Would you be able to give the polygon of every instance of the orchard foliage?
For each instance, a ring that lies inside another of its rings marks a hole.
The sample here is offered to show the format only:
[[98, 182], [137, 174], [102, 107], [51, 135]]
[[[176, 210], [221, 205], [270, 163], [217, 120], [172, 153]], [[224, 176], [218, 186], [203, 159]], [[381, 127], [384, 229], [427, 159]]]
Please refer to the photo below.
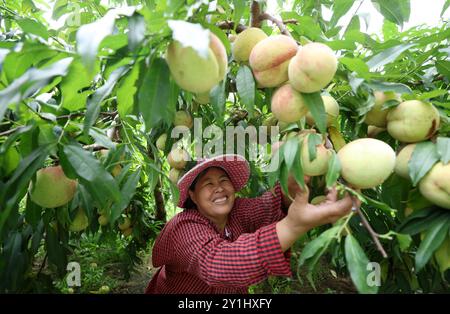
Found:
[[[450, 108], [449, 91], [450, 69], [450, 28], [447, 20], [434, 27], [423, 25], [406, 30], [403, 26], [410, 16], [410, 1], [370, 1], [385, 18], [380, 34], [368, 34], [366, 17], [357, 14], [360, 1], [294, 1], [280, 12], [280, 19], [267, 14], [265, 1], [211, 1], [109, 0], [107, 7], [98, 0], [74, 1], [6, 0], [0, 7], [0, 292], [35, 292], [42, 277], [34, 265], [38, 252], [45, 252], [45, 260], [53, 269], [53, 279], [64, 278], [67, 264], [80, 237], [97, 234], [125, 239], [131, 267], [137, 262], [136, 253], [155, 238], [168, 209], [173, 209], [178, 197], [175, 182], [192, 163], [189, 157], [200, 157], [191, 142], [183, 138], [184, 148], [171, 149], [181, 134], [172, 135], [173, 126], [184, 127], [184, 134], [192, 136], [212, 125], [224, 130], [226, 126], [279, 126], [280, 135], [271, 151], [279, 153], [279, 163], [273, 172], [263, 172], [264, 159], [251, 160], [252, 176], [242, 195], [255, 197], [279, 181], [286, 192], [289, 174], [303, 186], [303, 175], [313, 175], [310, 184], [311, 198], [324, 194], [326, 188], [335, 184], [362, 199], [361, 207], [334, 225], [316, 228], [298, 242], [293, 255], [299, 268], [306, 268], [312, 285], [318, 259], [326, 256], [339, 274], [349, 274], [360, 293], [448, 291], [450, 259]], [[355, 12], [349, 23], [343, 25], [338, 22], [347, 12]], [[380, 285], [369, 285], [368, 275], [378, 273]], [[322, 5], [332, 11], [331, 19], [324, 19]], [[57, 28], [48, 22], [49, 16], [63, 23]], [[201, 118], [200, 130], [192, 127], [194, 118]], [[203, 136], [200, 140], [207, 148], [213, 139]], [[448, 9], [450, 2], [446, 1], [440, 16]], [[244, 150], [248, 158], [250, 144]]]

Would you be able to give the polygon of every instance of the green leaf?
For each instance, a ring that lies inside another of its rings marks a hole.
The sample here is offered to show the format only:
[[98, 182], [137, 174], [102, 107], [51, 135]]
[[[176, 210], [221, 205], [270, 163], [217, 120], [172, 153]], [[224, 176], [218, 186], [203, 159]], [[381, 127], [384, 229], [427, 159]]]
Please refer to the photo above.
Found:
[[380, 109], [384, 110], [398, 106], [400, 103], [401, 102], [395, 99], [390, 99], [392, 100], [389, 100], [383, 103], [382, 108]]
[[398, 227], [398, 232], [413, 235], [417, 234], [439, 223], [443, 220], [445, 220], [446, 214], [441, 210], [435, 210], [428, 208], [423, 209], [415, 211]]
[[322, 142], [322, 137], [318, 134], [312, 134], [312, 133], [307, 135], [308, 139], [308, 145], [309, 161], [312, 162], [317, 156], [317, 145], [320, 145]]
[[408, 21], [410, 16], [410, 0], [398, 0], [394, 1], [390, 0], [372, 0], [372, 3], [374, 6], [385, 18], [398, 25], [403, 26], [403, 23]]
[[449, 229], [450, 223], [450, 218], [443, 219], [432, 228], [428, 229], [426, 234], [417, 251], [415, 258], [416, 273], [420, 271], [425, 265], [428, 261], [434, 252], [444, 241], [447, 235]]
[[412, 90], [406, 85], [399, 83], [394, 83], [377, 81], [373, 81], [369, 83], [366, 84], [374, 90], [383, 91], [383, 92], [392, 91], [399, 94], [412, 94]]
[[129, 16], [134, 13], [134, 8], [128, 7], [123, 8], [115, 9], [109, 11], [100, 19], [92, 23], [83, 25], [79, 28], [76, 34], [77, 50], [78, 54], [82, 57], [83, 63], [88, 71], [92, 72], [94, 64], [100, 44], [104, 38], [114, 33], [114, 29], [115, 21], [118, 14], [128, 15]]
[[46, 41], [49, 37], [49, 34], [46, 26], [45, 26], [41, 23], [38, 21], [27, 18], [20, 18], [16, 20], [17, 24], [21, 27], [24, 33], [30, 33], [41, 37], [45, 39]]
[[99, 161], [86, 151], [77, 143], [73, 143], [64, 146], [63, 152], [80, 179], [92, 195], [102, 206], [106, 206], [107, 200], [111, 199], [117, 202], [120, 201], [120, 191], [117, 183], [109, 172], [106, 171]]
[[131, 200], [135, 193], [140, 177], [141, 169], [139, 168], [131, 173], [129, 177], [123, 186], [121, 190], [121, 201], [113, 205], [111, 209], [111, 218], [110, 216], [111, 223], [115, 221], [118, 217], [119, 218], [123, 211], [129, 204]]
[[46, 231], [46, 251], [48, 255], [48, 261], [57, 267], [59, 273], [64, 273], [66, 269], [67, 263], [67, 253], [64, 247], [60, 241], [57, 234], [51, 226], [47, 226]]
[[340, 161], [337, 157], [336, 153], [333, 151], [331, 151], [331, 156], [328, 162], [328, 168], [326, 176], [326, 184], [327, 188], [331, 188], [336, 182], [340, 175], [341, 167]]
[[399, 245], [401, 252], [406, 252], [410, 245], [412, 241], [412, 237], [411, 236], [407, 234], [395, 233], [395, 235], [399, 244]]
[[294, 177], [297, 183], [304, 189], [305, 187], [304, 176], [303, 172], [301, 156], [300, 154], [302, 147], [302, 143], [300, 142], [301, 143], [297, 143], [297, 149], [293, 163], [290, 173], [293, 174]]
[[436, 68], [440, 74], [441, 74], [447, 78], [450, 79], [450, 61], [444, 60], [438, 60], [440, 61], [436, 61]]
[[388, 20], [385, 20], [383, 24], [383, 29], [382, 27], [383, 33], [383, 37], [385, 42], [389, 40], [398, 38], [399, 34], [398, 28], [396, 24]]
[[366, 199], [368, 204], [383, 211], [387, 214], [392, 216], [396, 211], [396, 210], [392, 208], [388, 205], [382, 202], [376, 200], [372, 198], [365, 196], [365, 200]]
[[330, 22], [330, 27], [334, 27], [342, 16], [344, 16], [349, 10], [352, 6], [354, 2], [354, 0], [336, 0], [335, 2], [334, 0], [332, 11], [333, 9], [333, 14], [331, 19]]
[[438, 154], [440, 155], [440, 159], [445, 166], [450, 160], [450, 138], [446, 137], [438, 137], [436, 142], [436, 146]]
[[168, 110], [161, 110], [161, 108], [167, 108], [169, 105], [170, 88], [169, 73], [169, 69], [165, 61], [161, 58], [157, 58], [152, 63], [144, 75], [144, 78], [138, 92], [138, 108], [145, 122], [146, 128], [148, 130], [158, 124], [163, 119], [171, 121], [173, 117], [168, 117]]
[[127, 115], [132, 114], [135, 102], [137, 88], [136, 84], [139, 76], [140, 64], [136, 63], [132, 68], [132, 69], [124, 78], [123, 77], [118, 85], [116, 94], [117, 96], [117, 107], [119, 115], [121, 119], [125, 119]]
[[62, 104], [63, 107], [71, 111], [74, 111], [82, 109], [86, 107], [86, 99], [93, 91], [89, 88], [91, 84], [93, 78], [93, 74], [89, 74], [79, 58], [74, 59], [69, 68], [67, 75], [63, 78], [61, 82]]
[[20, 127], [13, 133], [9, 135], [7, 139], [2, 144], [0, 147], [0, 155], [2, 155], [6, 153], [10, 147], [10, 146], [14, 144], [18, 138], [22, 135], [31, 131], [35, 128], [36, 125], [35, 125], [34, 121], [31, 121], [31, 124], [26, 126]]
[[128, 40], [128, 47], [130, 51], [134, 51], [144, 39], [145, 37], [146, 26], [144, 17], [142, 15], [135, 13], [135, 14], [130, 17], [129, 17], [128, 21], [129, 25]]
[[73, 59], [74, 58], [64, 58], [42, 69], [31, 68], [20, 77], [15, 80], [6, 88], [0, 91], [0, 121], [3, 120], [4, 114], [9, 104], [20, 102], [38, 91], [45, 86], [56, 76], [62, 76], [66, 74], [69, 66]]
[[443, 16], [446, 11], [450, 6], [450, 0], [446, 0], [446, 1], [443, 6], [440, 14], [440, 17], [444, 17]]
[[84, 123], [84, 130], [83, 130], [86, 134], [89, 132], [89, 128], [94, 125], [100, 113], [101, 109], [101, 104], [104, 99], [111, 93], [115, 85], [120, 78], [122, 76], [129, 70], [129, 66], [124, 66], [119, 68], [112, 72], [105, 84], [96, 90], [94, 94], [89, 97], [87, 103], [87, 108]]
[[437, 89], [430, 92], [426, 92], [417, 97], [418, 100], [425, 100], [437, 97], [439, 96], [448, 94], [448, 91], [446, 90]]
[[305, 16], [300, 16], [297, 18], [298, 24], [296, 25], [291, 25], [292, 29], [300, 36], [304, 36], [313, 41], [323, 41], [323, 34], [322, 30], [316, 20], [310, 16], [304, 15]]
[[312, 270], [317, 262], [319, 257], [324, 253], [330, 244], [335, 238], [339, 228], [338, 226], [330, 228], [321, 234], [316, 238], [307, 244], [302, 251], [298, 263], [299, 267], [303, 265], [309, 261], [308, 265], [310, 270]]
[[66, 13], [67, 13], [68, 5], [68, 0], [57, 0], [54, 5], [53, 8], [52, 13], [52, 17], [54, 20], [58, 20], [60, 17]]
[[363, 78], [368, 79], [370, 75], [369, 71], [369, 67], [367, 65], [363, 60], [356, 58], [343, 57], [339, 59], [339, 62], [343, 64], [351, 71], [352, 71], [356, 72], [359, 76]]
[[288, 184], [287, 185], [289, 174], [289, 170], [285, 162], [283, 161], [281, 164], [279, 171], [280, 171], [279, 173], [280, 175], [279, 180], [282, 190], [285, 195], [289, 195]]
[[43, 210], [44, 209], [40, 206], [31, 201], [29, 194], [28, 193], [27, 198], [25, 212], [25, 218], [28, 224], [29, 223], [33, 228], [37, 227], [37, 226], [41, 219], [41, 215]]
[[249, 67], [245, 66], [240, 66], [236, 78], [236, 86], [237, 90], [242, 102], [245, 106], [250, 116], [253, 117], [253, 113], [255, 105], [255, 83], [252, 72]]
[[434, 203], [432, 203], [421, 194], [419, 188], [415, 188], [410, 190], [406, 197], [402, 198], [407, 200], [406, 206], [412, 209], [413, 211], [432, 207]]
[[288, 169], [291, 169], [294, 163], [297, 152], [299, 147], [299, 143], [297, 138], [293, 137], [295, 138], [290, 138], [287, 142], [280, 147], [280, 148], [284, 155], [284, 159], [286, 163]]
[[370, 273], [368, 273], [369, 260], [356, 239], [350, 234], [345, 238], [345, 255], [347, 263], [347, 268], [353, 281], [359, 293], [370, 293], [372, 294], [377, 293], [378, 289], [377, 285], [369, 286], [368, 282], [370, 278], [369, 277]]
[[314, 93], [303, 93], [301, 94], [304, 100], [307, 107], [312, 115], [316, 125], [322, 134], [326, 133], [327, 117], [324, 104], [321, 96], [319, 92]]
[[435, 144], [429, 141], [418, 143], [414, 149], [410, 160], [408, 166], [409, 174], [412, 180], [414, 187], [420, 180], [433, 166], [439, 159], [440, 157]]
[[236, 26], [239, 24], [241, 17], [242, 17], [247, 6], [247, 4], [245, 0], [233, 0], [233, 4], [234, 8], [233, 13], [233, 20]]
[[369, 67], [371, 71], [373, 71], [380, 67], [392, 62], [405, 51], [409, 49], [414, 46], [416, 45], [414, 44], [401, 44], [387, 49], [381, 52], [370, 58], [366, 63]]
[[215, 113], [217, 121], [219, 122], [223, 121], [223, 118], [225, 110], [225, 106], [227, 97], [225, 89], [226, 80], [224, 80], [221, 82], [212, 89], [210, 93], [210, 101]]
[[105, 130], [103, 129], [97, 128], [92, 126], [89, 130], [89, 135], [94, 139], [95, 143], [102, 146], [106, 148], [112, 149], [115, 148], [115, 143], [105, 134]]

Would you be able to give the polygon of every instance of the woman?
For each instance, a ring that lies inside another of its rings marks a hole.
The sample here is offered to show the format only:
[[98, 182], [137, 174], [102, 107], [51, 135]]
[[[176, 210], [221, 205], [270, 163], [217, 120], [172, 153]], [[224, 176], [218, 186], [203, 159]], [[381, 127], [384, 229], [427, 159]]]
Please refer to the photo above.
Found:
[[[248, 180], [250, 172], [248, 163], [243, 157], [236, 155], [224, 155], [200, 161], [178, 181], [180, 193], [178, 206], [185, 209], [169, 221], [159, 235], [153, 247], [152, 262], [155, 267], [160, 267], [148, 285], [145, 293], [248, 293], [248, 287], [265, 279], [270, 275], [281, 276], [291, 276], [289, 256], [289, 249], [299, 237], [312, 228], [323, 224], [331, 223], [350, 212], [353, 200], [348, 196], [338, 201], [335, 188], [328, 193], [326, 202], [316, 206], [308, 204], [308, 191], [302, 191], [292, 178], [288, 183], [290, 195], [295, 196], [292, 202], [289, 197], [283, 195], [279, 185], [257, 198], [236, 198], [235, 193], [244, 187]], [[282, 210], [288, 207], [287, 214]]]

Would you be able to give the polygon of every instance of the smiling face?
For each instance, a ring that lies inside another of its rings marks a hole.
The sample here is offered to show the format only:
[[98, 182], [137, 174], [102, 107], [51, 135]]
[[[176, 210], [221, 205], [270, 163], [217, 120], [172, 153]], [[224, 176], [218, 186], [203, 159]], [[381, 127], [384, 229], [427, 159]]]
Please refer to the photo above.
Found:
[[212, 221], [221, 229], [225, 226], [228, 215], [231, 211], [235, 200], [235, 190], [233, 185], [227, 174], [222, 168], [213, 167], [206, 170], [206, 171], [196, 182], [194, 190], [189, 190], [189, 195], [192, 201], [196, 204], [199, 211], [201, 213]]

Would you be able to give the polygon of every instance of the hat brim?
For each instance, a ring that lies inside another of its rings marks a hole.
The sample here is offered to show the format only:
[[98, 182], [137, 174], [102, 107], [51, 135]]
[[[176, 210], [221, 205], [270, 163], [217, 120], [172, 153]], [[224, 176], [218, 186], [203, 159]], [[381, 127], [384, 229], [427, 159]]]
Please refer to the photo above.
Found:
[[241, 190], [247, 183], [250, 175], [250, 168], [246, 159], [240, 155], [232, 154], [225, 154], [207, 159], [199, 163], [183, 175], [179, 180], [177, 184], [180, 192], [179, 200], [177, 206], [183, 208], [184, 208], [186, 200], [189, 198], [189, 188], [197, 176], [206, 169], [212, 167], [218, 167], [222, 169], [226, 172], [230, 179], [236, 192]]

